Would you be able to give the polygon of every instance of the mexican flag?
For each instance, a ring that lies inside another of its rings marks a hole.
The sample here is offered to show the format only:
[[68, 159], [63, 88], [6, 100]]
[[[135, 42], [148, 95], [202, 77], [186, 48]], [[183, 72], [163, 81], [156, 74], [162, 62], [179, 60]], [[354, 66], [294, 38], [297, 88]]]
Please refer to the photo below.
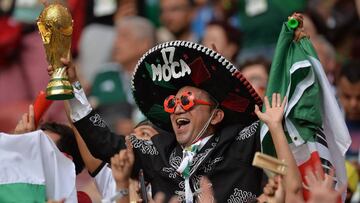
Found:
[[75, 183], [75, 167], [71, 160], [63, 155], [57, 148], [55, 144], [47, 136], [44, 132], [40, 130], [24, 134], [14, 135], [0, 133], [0, 203], [45, 203], [47, 199], [58, 200], [65, 198], [67, 203], [77, 202]]
[[[346, 184], [346, 173], [344, 159], [345, 153], [350, 145], [351, 141], [343, 116], [335, 99], [333, 91], [326, 77], [321, 64], [313, 47], [309, 39], [305, 37], [297, 42], [293, 40], [294, 31], [284, 22], [277, 44], [276, 49], [271, 68], [266, 95], [269, 99], [271, 104], [271, 95], [276, 92], [280, 93], [282, 97], [287, 96], [288, 102], [284, 111], [284, 130], [287, 136], [289, 144], [303, 178], [305, 175], [305, 168], [309, 167], [313, 167], [317, 164], [321, 164], [326, 173], [330, 168], [334, 168], [336, 177], [337, 186]], [[267, 127], [264, 123], [261, 127], [261, 133], [262, 148], [263, 152], [271, 155], [275, 155], [275, 151]], [[305, 190], [304, 195], [306, 200], [307, 195]]]

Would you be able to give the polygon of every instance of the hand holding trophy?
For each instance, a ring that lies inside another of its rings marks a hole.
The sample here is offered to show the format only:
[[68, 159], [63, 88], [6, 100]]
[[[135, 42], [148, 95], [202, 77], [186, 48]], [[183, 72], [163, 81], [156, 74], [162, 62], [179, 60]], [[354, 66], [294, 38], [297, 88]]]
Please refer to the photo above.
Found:
[[51, 77], [46, 89], [47, 99], [54, 100], [63, 100], [70, 99], [74, 97], [72, 87], [67, 74], [66, 68], [63, 64], [63, 62], [59, 59], [64, 58], [70, 61], [70, 56], [71, 40], [73, 28], [73, 21], [70, 13], [67, 8], [62, 5], [57, 3], [46, 5], [39, 17], [37, 23], [39, 31], [41, 35], [42, 39], [44, 45], [48, 63], [52, 66], [53, 70]]

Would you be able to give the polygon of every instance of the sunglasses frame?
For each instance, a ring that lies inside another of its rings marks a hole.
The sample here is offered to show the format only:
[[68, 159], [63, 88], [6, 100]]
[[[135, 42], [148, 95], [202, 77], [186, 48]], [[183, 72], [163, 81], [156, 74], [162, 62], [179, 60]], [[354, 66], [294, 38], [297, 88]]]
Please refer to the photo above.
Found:
[[[199, 99], [195, 99], [194, 95], [192, 92], [188, 91], [183, 93], [180, 98], [178, 98], [174, 95], [169, 95], [164, 101], [163, 107], [164, 107], [165, 112], [170, 113], [174, 113], [177, 106], [178, 105], [180, 105], [181, 106], [183, 110], [188, 111], [193, 107], [196, 105], [206, 105], [213, 106], [213, 104], [209, 102]], [[187, 104], [183, 104], [183, 100], [181, 99], [186, 96], [189, 103]], [[174, 105], [173, 107], [169, 107], [169, 103], [172, 99], [174, 103]]]

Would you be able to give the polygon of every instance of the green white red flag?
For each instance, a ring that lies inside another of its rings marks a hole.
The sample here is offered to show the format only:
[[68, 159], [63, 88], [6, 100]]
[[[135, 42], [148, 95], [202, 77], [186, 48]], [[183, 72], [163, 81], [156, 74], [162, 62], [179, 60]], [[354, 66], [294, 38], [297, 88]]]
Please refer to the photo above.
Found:
[[[330, 85], [326, 77], [321, 64], [313, 47], [309, 39], [305, 37], [298, 41], [294, 41], [294, 31], [284, 22], [277, 44], [270, 72], [268, 86], [266, 92], [271, 104], [271, 95], [274, 93], [280, 93], [282, 97], [287, 96], [288, 102], [284, 111], [284, 131], [287, 136], [289, 144], [303, 179], [305, 175], [305, 168], [312, 167], [320, 163], [326, 173], [331, 168], [335, 168], [335, 173], [336, 187], [346, 184], [345, 153], [351, 144], [351, 140], [342, 114], [337, 103]], [[273, 145], [267, 126], [263, 123], [261, 130], [262, 149], [264, 153], [275, 155], [275, 151]], [[305, 200], [308, 195], [305, 190], [304, 194]]]

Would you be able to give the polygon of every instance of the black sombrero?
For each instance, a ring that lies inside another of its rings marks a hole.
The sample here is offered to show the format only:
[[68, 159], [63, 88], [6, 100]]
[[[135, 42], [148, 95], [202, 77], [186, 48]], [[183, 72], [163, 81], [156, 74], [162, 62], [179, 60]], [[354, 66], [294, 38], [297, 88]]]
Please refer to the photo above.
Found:
[[262, 106], [262, 101], [248, 81], [241, 75], [239, 79], [231, 75], [237, 70], [234, 65], [218, 53], [209, 48], [203, 46], [192, 42], [182, 41], [172, 41], [157, 45], [144, 54], [137, 64], [132, 80], [133, 96], [139, 108], [146, 117], [154, 124], [165, 130], [172, 131], [169, 114], [164, 111], [163, 102], [167, 96], [176, 94], [179, 89], [185, 86], [191, 86], [198, 87], [206, 91], [219, 102], [220, 106], [225, 112], [224, 124], [242, 124], [247, 125], [258, 119], [254, 112], [254, 108], [255, 104]]

